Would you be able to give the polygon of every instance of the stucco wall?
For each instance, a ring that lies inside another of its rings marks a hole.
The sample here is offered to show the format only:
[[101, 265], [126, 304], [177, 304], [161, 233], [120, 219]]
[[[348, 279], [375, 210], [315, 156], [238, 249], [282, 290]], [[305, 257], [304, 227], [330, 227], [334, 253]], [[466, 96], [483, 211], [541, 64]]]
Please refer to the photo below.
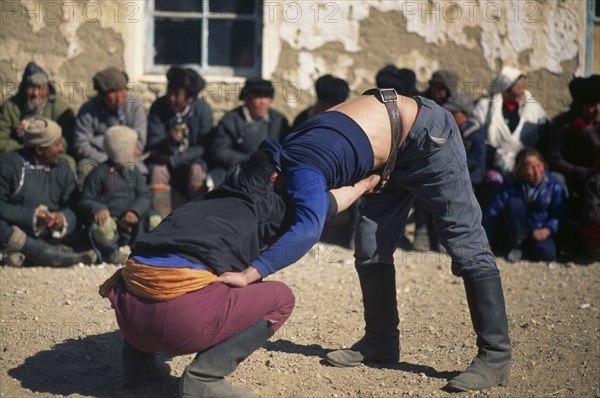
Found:
[[[348, 79], [354, 96], [373, 85], [376, 70], [389, 63], [413, 69], [417, 74], [420, 89], [424, 89], [432, 72], [438, 69], [452, 69], [462, 77], [461, 89], [476, 97], [485, 94], [490, 83], [503, 64], [515, 66], [527, 73], [531, 89], [551, 116], [564, 109], [571, 102], [566, 85], [574, 74], [582, 75], [585, 65], [585, 1], [543, 1], [475, 0], [440, 1], [431, 0], [303, 1], [276, 1], [264, 0], [263, 76], [272, 79], [278, 89], [274, 106], [291, 118], [315, 99], [311, 83], [320, 75], [330, 73]], [[147, 108], [152, 100], [164, 92], [164, 76], [146, 76], [143, 69], [144, 45], [145, 1], [3, 0], [0, 5], [0, 101], [6, 100], [14, 91], [27, 61], [34, 60], [46, 69], [64, 97], [76, 108], [93, 92], [90, 79], [95, 72], [108, 66], [124, 67], [132, 78], [132, 91], [141, 96]], [[237, 92], [243, 79], [206, 76], [209, 84], [204, 95], [218, 115], [237, 105]]]

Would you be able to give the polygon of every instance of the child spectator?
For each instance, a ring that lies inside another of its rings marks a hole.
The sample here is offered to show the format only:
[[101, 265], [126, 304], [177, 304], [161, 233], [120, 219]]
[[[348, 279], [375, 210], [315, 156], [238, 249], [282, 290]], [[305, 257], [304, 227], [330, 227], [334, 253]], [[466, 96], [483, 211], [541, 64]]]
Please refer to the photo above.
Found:
[[119, 250], [120, 246], [133, 244], [145, 226], [152, 227], [156, 226], [160, 220], [160, 216], [154, 215], [145, 222], [148, 217], [151, 203], [151, 195], [144, 177], [136, 166], [137, 150], [137, 133], [131, 128], [124, 126], [112, 126], [105, 132], [105, 141], [103, 146], [109, 159], [92, 170], [85, 180], [80, 207], [92, 221], [90, 228], [90, 238], [101, 260], [113, 263], [124, 263], [127, 257], [125, 253]]
[[501, 226], [505, 227], [508, 249], [507, 260], [511, 262], [519, 262], [524, 253], [527, 259], [546, 261], [554, 261], [557, 253], [555, 239], [561, 220], [564, 216], [565, 192], [563, 186], [553, 175], [546, 171], [545, 161], [540, 153], [534, 148], [525, 148], [516, 155], [514, 179], [507, 181], [500, 192], [495, 196], [484, 220], [484, 227], [492, 246], [496, 251], [502, 243], [498, 232]]

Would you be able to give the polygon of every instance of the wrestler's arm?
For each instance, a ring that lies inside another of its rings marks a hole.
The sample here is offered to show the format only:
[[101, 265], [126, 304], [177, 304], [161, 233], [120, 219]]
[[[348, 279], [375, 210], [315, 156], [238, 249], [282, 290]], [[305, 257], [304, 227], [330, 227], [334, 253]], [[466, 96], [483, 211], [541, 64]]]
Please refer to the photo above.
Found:
[[329, 190], [330, 204], [330, 210], [332, 206], [330, 201], [333, 199], [337, 205], [337, 211], [332, 214], [328, 211], [328, 215], [331, 216], [340, 213], [348, 208], [365, 193], [368, 193], [374, 189], [382, 178], [379, 174], [373, 174], [351, 186], [340, 187], [340, 188]]
[[[337, 202], [337, 213], [346, 209], [362, 195], [372, 190], [378, 183], [380, 179], [380, 175], [372, 175], [351, 186], [342, 187], [329, 191], [329, 202], [333, 199]], [[266, 270], [267, 264], [260, 263], [261, 268], [266, 275], [262, 275], [255, 267], [251, 265], [245, 270], [241, 272], [231, 272], [225, 273], [219, 276], [218, 280], [229, 285], [240, 287], [245, 286], [277, 270], [270, 272]], [[298, 236], [294, 237], [293, 233], [305, 229], [296, 225], [286, 232], [282, 237], [274, 246], [280, 246], [270, 253], [264, 253], [257, 261], [263, 259], [273, 259], [278, 250], [285, 250], [288, 244], [294, 245], [294, 249], [299, 248], [298, 243], [292, 240]], [[323, 196], [318, 192], [324, 192], [325, 188], [324, 182], [320, 181], [318, 177], [314, 176], [310, 179], [314, 184], [306, 184], [306, 174], [300, 180], [304, 179], [302, 185], [305, 189], [310, 185], [315, 185], [312, 199], [307, 200], [296, 194], [296, 209], [304, 207], [306, 202], [319, 203], [323, 202], [315, 198]], [[294, 262], [306, 253], [319, 238], [322, 228], [320, 227], [316, 236], [316, 240], [296, 259], [286, 258], [290, 262], [282, 266], [282, 268]], [[317, 205], [316, 213], [323, 213], [323, 209], [327, 209], [326, 205], [322, 206]], [[292, 190], [295, 191], [295, 185], [292, 181]], [[301, 221], [306, 217], [300, 217]], [[286, 243], [287, 240], [291, 241]]]
[[247, 269], [234, 276], [229, 273], [223, 273], [218, 280], [233, 286], [241, 287], [267, 276], [297, 261], [308, 252], [313, 245], [318, 242], [327, 216], [328, 204], [327, 187], [323, 176], [318, 172], [309, 168], [288, 170], [285, 177], [286, 187], [294, 214], [294, 219], [289, 229], [285, 231], [279, 239], [265, 250], [261, 254]]

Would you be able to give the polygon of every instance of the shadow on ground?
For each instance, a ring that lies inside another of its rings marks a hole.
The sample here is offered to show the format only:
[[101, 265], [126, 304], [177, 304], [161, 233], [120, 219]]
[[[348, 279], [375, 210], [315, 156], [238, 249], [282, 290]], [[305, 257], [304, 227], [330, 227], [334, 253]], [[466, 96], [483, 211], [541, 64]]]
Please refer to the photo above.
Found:
[[[122, 390], [121, 385], [121, 357], [122, 337], [119, 331], [91, 336], [79, 339], [70, 339], [56, 345], [49, 350], [41, 351], [26, 359], [24, 363], [8, 371], [9, 375], [21, 382], [22, 387], [36, 393], [61, 395], [66, 396], [73, 394], [103, 398], [157, 397], [177, 397], [178, 385], [178, 379], [172, 376], [165, 380], [147, 385], [134, 390]], [[160, 357], [164, 361], [167, 357]]]
[[[373, 368], [382, 369], [395, 370], [417, 374], [423, 373], [426, 377], [448, 380], [458, 375], [460, 371], [439, 371], [427, 365], [415, 364], [401, 361], [396, 364], [385, 365], [374, 363], [365, 363], [365, 366]], [[298, 344], [287, 340], [279, 340], [272, 342], [267, 342], [263, 347], [270, 351], [274, 351], [286, 353], [298, 354], [306, 356], [314, 356], [323, 358], [326, 353], [333, 351], [333, 349], [326, 349], [317, 344], [305, 345]], [[324, 366], [333, 366], [321, 359], [320, 363]]]

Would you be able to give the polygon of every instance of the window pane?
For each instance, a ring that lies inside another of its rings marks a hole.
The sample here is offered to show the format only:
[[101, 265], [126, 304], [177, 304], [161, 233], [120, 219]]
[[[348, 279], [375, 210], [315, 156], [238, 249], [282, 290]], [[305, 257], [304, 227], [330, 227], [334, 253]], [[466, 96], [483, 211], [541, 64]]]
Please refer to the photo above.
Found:
[[209, 20], [208, 55], [208, 65], [215, 66], [253, 67], [255, 63], [254, 56], [255, 34], [254, 22], [250, 21], [214, 20]]
[[162, 11], [167, 11], [190, 12], [202, 12], [202, 0], [155, 0], [155, 10]]
[[201, 60], [201, 20], [191, 20], [164, 18], [155, 17], [154, 41], [155, 49], [154, 64], [178, 64], [193, 63], [198, 64]]
[[209, 0], [209, 11], [214, 13], [217, 12], [221, 12], [243, 14], [254, 14], [255, 8], [255, 0]]

